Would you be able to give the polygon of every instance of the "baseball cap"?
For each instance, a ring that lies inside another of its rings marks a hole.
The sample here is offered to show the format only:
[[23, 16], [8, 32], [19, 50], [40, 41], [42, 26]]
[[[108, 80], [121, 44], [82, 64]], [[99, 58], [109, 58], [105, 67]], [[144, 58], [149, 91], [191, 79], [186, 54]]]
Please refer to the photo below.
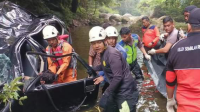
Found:
[[198, 7], [194, 5], [189, 5], [191, 6], [187, 6], [184, 10], [184, 12], [190, 12], [194, 9]]
[[190, 13], [188, 23], [195, 25], [200, 25], [200, 8], [197, 8], [193, 9]]

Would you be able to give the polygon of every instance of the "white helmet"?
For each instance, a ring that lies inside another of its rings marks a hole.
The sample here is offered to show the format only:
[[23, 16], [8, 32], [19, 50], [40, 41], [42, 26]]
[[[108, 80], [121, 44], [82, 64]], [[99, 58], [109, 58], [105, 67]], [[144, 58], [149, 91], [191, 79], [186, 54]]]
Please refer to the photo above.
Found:
[[118, 32], [116, 28], [112, 26], [107, 27], [105, 30], [108, 38], [109, 37], [118, 37]]
[[106, 36], [106, 33], [104, 29], [103, 28], [99, 26], [96, 26], [92, 28], [89, 32], [89, 42], [91, 42], [99, 40], [104, 40]]
[[59, 32], [58, 31], [54, 26], [48, 25], [43, 29], [43, 33], [42, 31], [43, 34], [43, 38], [46, 39], [53, 38], [57, 36]]

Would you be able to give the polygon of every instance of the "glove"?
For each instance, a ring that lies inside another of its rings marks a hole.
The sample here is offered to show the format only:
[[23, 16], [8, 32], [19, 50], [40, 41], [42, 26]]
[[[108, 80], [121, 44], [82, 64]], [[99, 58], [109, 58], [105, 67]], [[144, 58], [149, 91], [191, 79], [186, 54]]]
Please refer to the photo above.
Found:
[[148, 54], [153, 54], [151, 55], [156, 54], [156, 50], [154, 49], [150, 49], [152, 50], [148, 51]]
[[145, 57], [147, 60], [151, 60], [151, 56], [147, 54], [146, 53]]
[[112, 93], [108, 92], [108, 90], [106, 90], [103, 94], [99, 102], [99, 106], [105, 109], [107, 105], [108, 106], [112, 106], [110, 105], [109, 105], [112, 101], [113, 103], [114, 98], [113, 100], [113, 96]]
[[179, 34], [181, 38], [185, 38], [186, 37], [183, 30], [182, 30], [180, 27]]
[[159, 38], [160, 38], [161, 41], [164, 41], [165, 34], [161, 34]]
[[167, 105], [166, 106], [167, 112], [175, 112], [173, 106], [176, 106], [176, 102], [174, 98], [170, 98], [172, 99], [167, 99]]

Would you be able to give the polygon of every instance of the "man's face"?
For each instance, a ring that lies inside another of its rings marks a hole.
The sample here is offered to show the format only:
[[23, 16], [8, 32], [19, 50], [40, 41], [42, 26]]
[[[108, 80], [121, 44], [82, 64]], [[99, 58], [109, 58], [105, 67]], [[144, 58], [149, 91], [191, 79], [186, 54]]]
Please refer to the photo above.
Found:
[[117, 46], [116, 45], [117, 39], [117, 37], [107, 37], [106, 40], [107, 44], [113, 47]]
[[97, 41], [91, 42], [92, 47], [94, 51], [98, 53], [102, 53], [104, 50], [105, 46], [103, 41], [101, 40]]
[[128, 34], [121, 35], [121, 39], [126, 43], [130, 42], [131, 40], [131, 34], [130, 33]]
[[148, 21], [145, 19], [143, 20], [142, 21], [143, 26], [148, 27], [150, 25], [149, 21]]
[[164, 24], [164, 29], [166, 33], [171, 33], [173, 31], [174, 27], [174, 23], [172, 22], [167, 22], [165, 23]]
[[48, 45], [52, 47], [56, 48], [58, 44], [58, 41], [56, 37], [54, 38], [47, 39]]
[[186, 22], [187, 22], [189, 18], [189, 14], [191, 13], [187, 12], [184, 12], [184, 18]]

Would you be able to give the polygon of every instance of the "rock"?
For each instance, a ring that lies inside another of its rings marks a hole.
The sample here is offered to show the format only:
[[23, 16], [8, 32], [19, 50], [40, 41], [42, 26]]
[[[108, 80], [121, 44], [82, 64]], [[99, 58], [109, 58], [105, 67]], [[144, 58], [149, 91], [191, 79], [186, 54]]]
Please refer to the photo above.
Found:
[[163, 21], [164, 18], [168, 16], [162, 16], [156, 20], [161, 21]]
[[117, 25], [117, 20], [116, 22], [113, 18], [111, 21], [110, 19], [110, 23], [113, 25]]
[[127, 13], [122, 16], [124, 17], [132, 17], [132, 15], [128, 13]]
[[127, 24], [130, 20], [130, 17], [132, 17], [132, 15], [128, 13], [127, 13], [123, 15], [122, 18], [122, 22], [123, 24]]
[[81, 22], [77, 20], [72, 20], [72, 22], [75, 27], [82, 26]]
[[100, 18], [104, 19], [104, 22], [108, 22], [109, 20], [109, 18], [112, 14], [107, 13], [109, 14], [104, 13], [100, 13], [99, 15], [99, 19]]
[[104, 13], [100, 13], [99, 16], [99, 18], [105, 18], [109, 15], [105, 13]]
[[131, 25], [132, 24], [139, 22], [143, 16], [131, 16], [133, 17], [129, 17]]
[[121, 22], [122, 18], [122, 16], [118, 14], [114, 14], [110, 16], [109, 19], [110, 21], [115, 20], [117, 22]]
[[127, 24], [130, 20], [130, 18], [125, 16], [126, 17], [123, 16], [122, 18], [122, 22], [123, 24]]
[[88, 25], [90, 21], [91, 20], [85, 19], [83, 19], [79, 21], [83, 24], [81, 25]]

